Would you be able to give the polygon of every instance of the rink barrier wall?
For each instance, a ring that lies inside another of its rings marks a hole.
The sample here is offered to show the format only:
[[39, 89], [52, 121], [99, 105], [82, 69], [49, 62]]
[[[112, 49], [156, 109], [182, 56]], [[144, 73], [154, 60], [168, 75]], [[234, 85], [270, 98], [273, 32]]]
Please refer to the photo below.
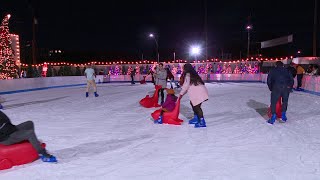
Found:
[[[9, 94], [25, 92], [30, 91], [42, 90], [54, 88], [59, 88], [77, 86], [86, 86], [86, 78], [83, 76], [60, 76], [58, 77], [50, 77], [30, 78], [26, 78], [7, 80], [0, 80], [0, 94]], [[266, 83], [267, 79], [267, 74], [207, 74], [200, 74], [201, 78], [206, 82], [259, 82]], [[320, 95], [320, 77], [314, 76], [304, 75], [302, 83], [302, 88], [308, 93]], [[96, 83], [130, 83], [131, 79], [130, 75], [110, 75], [112, 76], [97, 75], [96, 79]], [[135, 82], [138, 83], [143, 79], [143, 76], [146, 76], [146, 81], [151, 83], [151, 76], [137, 74], [134, 78]], [[180, 75], [175, 75], [175, 81], [179, 81]], [[297, 83], [295, 77], [295, 85]]]

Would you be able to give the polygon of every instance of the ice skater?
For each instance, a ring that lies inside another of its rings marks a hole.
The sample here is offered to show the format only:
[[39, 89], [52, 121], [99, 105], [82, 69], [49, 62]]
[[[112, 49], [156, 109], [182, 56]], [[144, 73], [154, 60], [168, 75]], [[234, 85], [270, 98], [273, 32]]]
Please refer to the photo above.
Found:
[[297, 66], [296, 64], [297, 76], [297, 86], [296, 90], [298, 91], [302, 91], [304, 89], [300, 88], [302, 87], [302, 82], [303, 76], [305, 72], [304, 68], [299, 64]]
[[155, 85], [154, 73], [152, 69], [150, 69], [150, 70], [147, 75], [147, 76], [150, 75], [151, 75], [153, 85], [154, 84]]
[[27, 140], [31, 143], [34, 148], [35, 148], [43, 162], [57, 162], [57, 161], [56, 157], [49, 154], [45, 148], [42, 148], [40, 143], [35, 133], [33, 121], [27, 121], [22, 123], [18, 125], [13, 125], [7, 115], [0, 110], [0, 144], [6, 145], [10, 145], [21, 142]]
[[173, 85], [172, 85], [174, 82], [174, 76], [168, 67], [167, 69], [166, 67], [167, 74], [167, 78], [170, 82], [171, 89], [173, 89]]
[[131, 84], [135, 84], [134, 79], [134, 77], [136, 73], [136, 69], [134, 68], [130, 75], [131, 77]]
[[204, 118], [203, 113], [201, 106], [203, 102], [208, 100], [208, 91], [202, 79], [201, 78], [194, 69], [190, 63], [186, 63], [183, 68], [184, 70], [183, 72], [184, 82], [181, 88], [179, 99], [180, 97], [181, 99], [184, 94], [188, 93], [190, 101], [194, 114], [194, 118], [190, 120], [189, 119], [189, 124], [194, 124], [195, 126], [193, 127], [197, 128], [202, 127], [206, 127], [206, 123]]
[[156, 81], [156, 85], [160, 85], [162, 87], [159, 91], [159, 92], [161, 95], [161, 106], [164, 102], [164, 90], [167, 86], [167, 71], [164, 69], [163, 64], [164, 63], [159, 63], [159, 65], [157, 69], [155, 74], [154, 74]]
[[271, 111], [272, 115], [270, 119], [266, 122], [273, 124], [275, 121], [277, 117], [276, 112], [276, 104], [279, 98], [282, 97], [282, 108], [281, 121], [286, 123], [287, 119], [286, 114], [288, 103], [288, 102], [290, 91], [293, 87], [294, 81], [291, 73], [286, 69], [281, 61], [277, 61], [276, 63], [276, 67], [269, 72], [267, 79], [267, 83], [268, 87], [271, 92]]
[[94, 90], [94, 94], [96, 98], [97, 97], [100, 96], [97, 93], [97, 87], [95, 82], [95, 78], [96, 76], [95, 72], [93, 68], [94, 65], [92, 63], [91, 66], [87, 67], [84, 73], [86, 77], [87, 81], [86, 96], [87, 98], [89, 95], [89, 90], [90, 86], [92, 86]]
[[176, 102], [178, 98], [179, 97], [175, 96], [175, 93], [173, 89], [166, 89], [167, 92], [167, 96], [165, 102], [163, 103], [159, 118], [160, 119], [154, 120], [155, 125], [156, 124], [162, 124], [163, 120], [163, 115], [165, 112], [169, 112], [173, 111], [176, 105]]

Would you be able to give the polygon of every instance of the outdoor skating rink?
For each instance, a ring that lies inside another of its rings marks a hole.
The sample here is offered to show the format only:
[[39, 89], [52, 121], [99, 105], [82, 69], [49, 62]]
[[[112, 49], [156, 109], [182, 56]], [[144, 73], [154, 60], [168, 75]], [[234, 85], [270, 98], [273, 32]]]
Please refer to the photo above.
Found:
[[39, 160], [29, 164], [14, 167], [8, 170], [0, 171], [0, 180], [46, 180], [50, 179], [65, 180], [73, 179], [112, 180], [124, 179], [151, 180], [223, 180], [320, 180], [320, 96], [296, 91], [290, 94], [289, 103], [287, 114], [288, 120], [286, 124], [277, 122], [273, 125], [267, 124], [267, 109], [270, 104], [270, 92], [265, 83], [206, 83], [209, 93], [209, 100], [203, 103], [202, 107], [207, 124], [207, 128], [196, 129], [192, 125], [188, 125], [187, 121], [193, 114], [187, 94], [182, 98], [179, 118], [186, 121], [180, 126], [154, 124], [150, 115], [156, 108], [147, 109], [139, 105], [139, 101], [148, 94], [153, 95], [154, 87], [150, 82], [146, 85], [125, 83], [98, 84], [98, 92], [100, 96], [96, 98], [92, 92], [89, 97], [85, 99], [85, 86], [80, 86], [33, 91], [14, 94], [0, 95], [6, 100], [3, 104], [5, 113], [11, 118], [13, 125], [29, 120], [34, 121], [37, 135], [39, 139], [47, 143], [47, 150], [58, 158], [58, 164], [45, 163]]

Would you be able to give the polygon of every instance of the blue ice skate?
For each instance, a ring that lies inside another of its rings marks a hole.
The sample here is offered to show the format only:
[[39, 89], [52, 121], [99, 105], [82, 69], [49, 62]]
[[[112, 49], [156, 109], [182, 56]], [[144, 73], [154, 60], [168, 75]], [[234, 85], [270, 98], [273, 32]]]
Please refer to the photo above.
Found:
[[55, 156], [49, 155], [51, 156], [40, 156], [41, 160], [44, 162], [57, 162], [57, 160]]
[[87, 93], [86, 91], [86, 97], [90, 96], [89, 95], [88, 91]]
[[189, 124], [194, 124], [198, 123], [199, 120], [197, 115], [195, 114], [193, 118], [194, 119], [190, 119], [189, 121]]
[[284, 122], [283, 123], [287, 121], [286, 112], [282, 112], [282, 113], [281, 117], [280, 122]]
[[270, 124], [274, 124], [274, 123], [277, 118], [276, 114], [272, 114], [272, 116], [267, 122]]
[[96, 97], [100, 96], [96, 93], [98, 92], [94, 92], [95, 97]]
[[163, 117], [161, 116], [159, 116], [159, 119], [155, 120], [154, 121], [155, 124], [162, 124], [163, 122]]
[[204, 118], [201, 118], [199, 122], [196, 123], [194, 127], [197, 128], [206, 127], [206, 123]]
[[0, 103], [0, 109], [3, 109], [3, 107]]

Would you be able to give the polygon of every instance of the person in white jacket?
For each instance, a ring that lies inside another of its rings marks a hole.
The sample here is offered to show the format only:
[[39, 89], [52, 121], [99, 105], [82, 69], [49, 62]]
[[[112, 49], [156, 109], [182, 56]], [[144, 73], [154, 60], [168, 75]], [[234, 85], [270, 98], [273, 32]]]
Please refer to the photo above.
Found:
[[161, 92], [161, 106], [164, 102], [164, 90], [167, 86], [167, 71], [164, 69], [163, 64], [164, 63], [159, 63], [159, 65], [154, 75], [155, 77], [156, 82], [155, 83], [156, 85], [160, 85], [162, 87], [159, 92], [160, 94]]
[[99, 96], [97, 93], [97, 87], [95, 81], [96, 74], [95, 73], [94, 68], [93, 70], [94, 65], [92, 63], [91, 66], [88, 66], [85, 71], [84, 73], [86, 77], [87, 81], [86, 96], [87, 98], [89, 95], [89, 90], [90, 86], [92, 86], [94, 90], [94, 94], [96, 98], [97, 97]]

